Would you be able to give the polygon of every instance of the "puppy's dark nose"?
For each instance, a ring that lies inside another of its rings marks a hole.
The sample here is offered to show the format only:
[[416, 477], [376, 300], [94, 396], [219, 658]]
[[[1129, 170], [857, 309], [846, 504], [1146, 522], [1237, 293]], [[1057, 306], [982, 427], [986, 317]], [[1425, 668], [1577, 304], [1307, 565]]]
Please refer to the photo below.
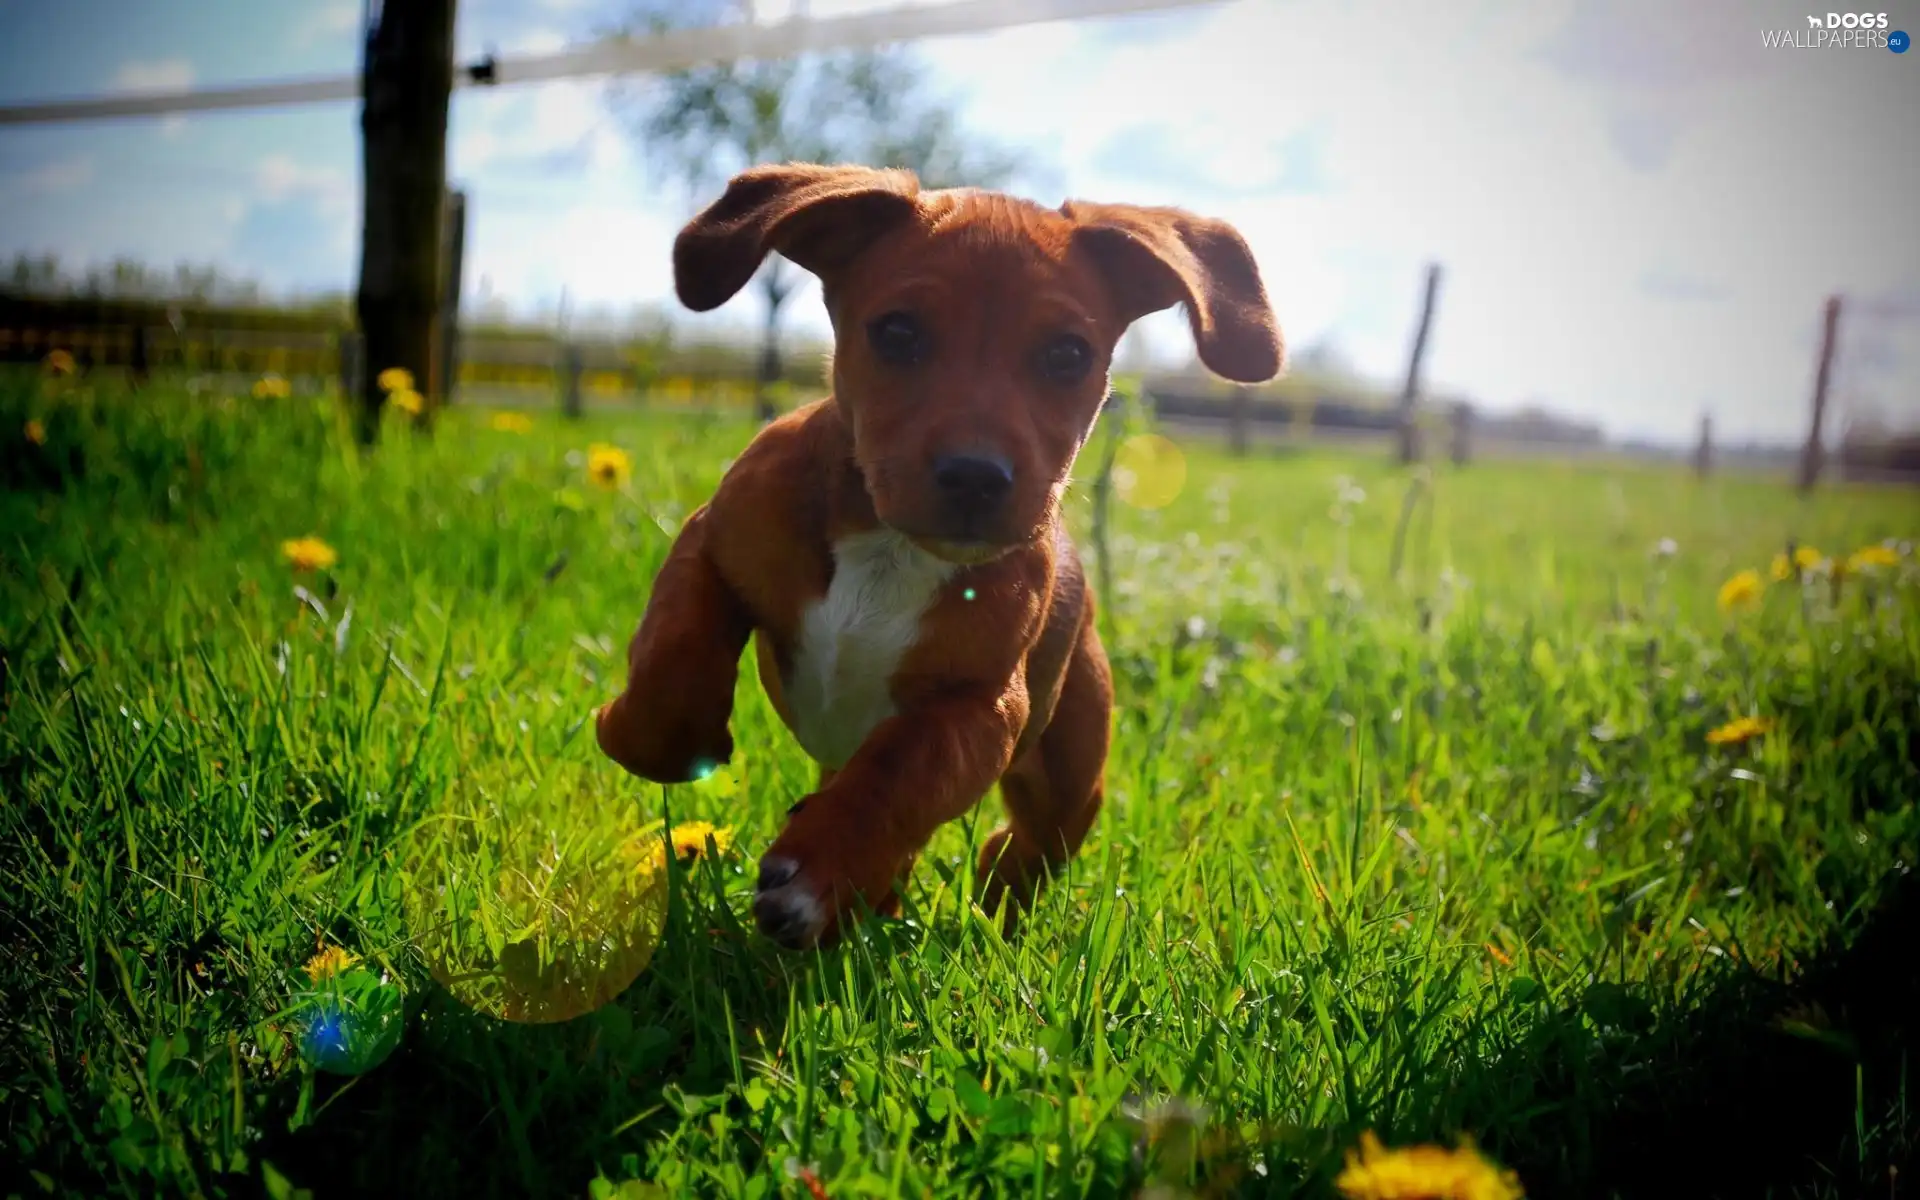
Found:
[[937, 459], [934, 464], [934, 479], [944, 501], [955, 511], [968, 515], [983, 515], [997, 508], [1007, 497], [1013, 485], [1013, 469], [1005, 459], [994, 455], [948, 455]]

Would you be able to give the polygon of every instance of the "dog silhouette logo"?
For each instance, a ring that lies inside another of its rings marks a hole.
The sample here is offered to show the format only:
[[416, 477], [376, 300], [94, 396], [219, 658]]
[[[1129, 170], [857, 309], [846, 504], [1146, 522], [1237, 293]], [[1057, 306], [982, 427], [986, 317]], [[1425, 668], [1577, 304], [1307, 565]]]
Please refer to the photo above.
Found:
[[1820, 17], [1816, 15], [1809, 15], [1807, 18], [1810, 28], [1819, 29], [1822, 24]]

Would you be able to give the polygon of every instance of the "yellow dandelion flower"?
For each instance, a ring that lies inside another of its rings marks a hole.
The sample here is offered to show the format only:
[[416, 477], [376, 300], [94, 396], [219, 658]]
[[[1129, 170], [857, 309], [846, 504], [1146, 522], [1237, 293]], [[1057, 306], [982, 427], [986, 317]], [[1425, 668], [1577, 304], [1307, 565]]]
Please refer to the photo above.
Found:
[[1719, 608], [1725, 613], [1753, 607], [1761, 596], [1762, 585], [1758, 572], [1749, 568], [1736, 574], [1723, 584], [1718, 593]]
[[1796, 569], [1791, 559], [1784, 553], [1776, 553], [1770, 565], [1770, 576], [1774, 582], [1784, 582], [1793, 578], [1796, 573]]
[[405, 368], [396, 366], [382, 370], [376, 378], [377, 386], [384, 392], [389, 393], [414, 390], [415, 382], [411, 372]]
[[706, 856], [709, 837], [717, 854], [725, 854], [732, 840], [732, 830], [699, 821], [676, 824], [669, 838], [662, 822], [655, 822], [624, 843], [621, 852], [639, 870], [648, 874], [658, 874], [666, 871], [669, 855], [686, 866]]
[[27, 420], [24, 425], [23, 432], [26, 440], [35, 445], [43, 445], [46, 440], [46, 430], [43, 422], [37, 418]]
[[263, 376], [253, 384], [252, 393], [255, 398], [266, 399], [284, 399], [291, 395], [290, 383], [284, 377], [270, 373]]
[[1371, 1131], [1363, 1133], [1358, 1151], [1348, 1150], [1345, 1168], [1334, 1183], [1349, 1200], [1519, 1200], [1524, 1194], [1516, 1173], [1501, 1168], [1481, 1157], [1465, 1137], [1454, 1151], [1433, 1144], [1388, 1150]]
[[611, 445], [596, 443], [588, 450], [587, 467], [589, 476], [595, 483], [607, 488], [619, 488], [631, 477], [631, 460], [625, 452]]
[[338, 946], [329, 945], [322, 948], [306, 963], [304, 969], [310, 981], [317, 984], [344, 972], [359, 961], [357, 956]]
[[1816, 548], [1809, 546], [1800, 546], [1794, 551], [1793, 561], [1800, 570], [1811, 570], [1820, 565], [1823, 557]]
[[43, 364], [46, 371], [54, 375], [73, 375], [77, 370], [77, 364], [71, 353], [64, 349], [55, 349], [46, 355]]
[[1707, 742], [1712, 745], [1739, 745], [1770, 732], [1775, 728], [1773, 719], [1761, 717], [1741, 717], [1727, 723], [1707, 733]]
[[516, 412], [503, 412], [492, 415], [489, 423], [492, 430], [514, 433], [529, 433], [533, 427], [533, 420], [524, 414]]
[[705, 856], [709, 836], [718, 853], [725, 854], [731, 840], [731, 830], [727, 828], [718, 828], [709, 823], [696, 821], [674, 826], [671, 839], [672, 850], [676, 858], [685, 863]]
[[423, 411], [424, 403], [419, 393], [409, 388], [400, 388], [389, 392], [387, 398], [388, 403], [395, 408], [410, 415], [418, 415]]
[[1848, 570], [1856, 572], [1868, 568], [1884, 568], [1898, 565], [1899, 557], [1897, 552], [1891, 547], [1884, 545], [1872, 545], [1857, 550], [1848, 558]]
[[337, 563], [337, 553], [330, 545], [316, 537], [309, 536], [285, 541], [281, 545], [282, 556], [298, 571], [324, 570], [330, 568]]

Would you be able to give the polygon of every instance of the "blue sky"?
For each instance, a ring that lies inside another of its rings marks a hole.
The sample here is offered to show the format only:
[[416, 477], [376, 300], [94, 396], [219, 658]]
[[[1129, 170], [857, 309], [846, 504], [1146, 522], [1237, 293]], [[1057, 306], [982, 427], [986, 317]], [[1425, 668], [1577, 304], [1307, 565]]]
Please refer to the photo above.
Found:
[[[1709, 410], [1725, 436], [1788, 439], [1802, 434], [1821, 299], [1836, 289], [1850, 298], [1837, 400], [1842, 415], [1920, 424], [1920, 170], [1912, 118], [1920, 112], [1920, 51], [1763, 48], [1763, 29], [1806, 29], [1806, 0], [1236, 0], [1163, 16], [1037, 27], [923, 44], [919, 53], [979, 134], [1029, 147], [1048, 167], [1030, 195], [1177, 204], [1234, 221], [1253, 244], [1292, 347], [1334, 344], [1363, 371], [1385, 380], [1399, 373], [1425, 261], [1438, 257], [1448, 268], [1428, 366], [1433, 383], [1505, 409], [1536, 402], [1597, 420], [1616, 433], [1686, 439]], [[344, 104], [274, 112], [0, 130], [0, 253], [53, 251], [74, 264], [128, 255], [154, 262], [215, 262], [279, 289], [346, 288], [354, 278], [358, 191], [356, 111]], [[699, 199], [651, 180], [598, 82], [456, 94], [449, 165], [472, 203], [467, 283], [529, 310], [552, 306], [564, 286], [577, 310], [671, 303], [667, 249]], [[360, 0], [63, 0], [0, 0], [0, 104], [135, 88], [217, 84], [351, 71]], [[465, 0], [459, 30], [460, 55], [554, 50], [587, 37], [610, 13], [606, 0]], [[1169, 359], [1187, 355], [1184, 325], [1170, 313], [1142, 322], [1140, 343]], [[746, 295], [692, 324], [753, 324], [757, 299]], [[1878, 0], [1894, 27], [1920, 32], [1920, 0]], [[802, 294], [792, 308], [793, 327], [825, 333], [816, 294]], [[876, 6], [876, 0], [812, 0], [814, 14]]]

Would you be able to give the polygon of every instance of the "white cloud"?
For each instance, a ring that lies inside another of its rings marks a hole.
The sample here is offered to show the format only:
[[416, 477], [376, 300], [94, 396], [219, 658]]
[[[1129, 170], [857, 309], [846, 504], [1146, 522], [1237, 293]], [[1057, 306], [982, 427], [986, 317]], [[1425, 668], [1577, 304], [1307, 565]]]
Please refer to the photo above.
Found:
[[150, 61], [130, 61], [122, 64], [113, 77], [112, 85], [116, 90], [139, 92], [162, 92], [186, 90], [193, 84], [196, 74], [191, 64], [182, 58]]
[[[260, 160], [255, 173], [258, 198], [269, 202], [303, 198], [312, 202], [327, 238], [344, 252], [351, 248], [358, 217], [357, 208], [358, 193], [355, 182], [344, 169], [329, 166], [305, 164], [286, 154], [276, 154]], [[246, 213], [231, 220], [236, 226]]]
[[599, 197], [559, 208], [501, 200], [489, 204], [485, 193], [477, 193], [471, 209], [466, 273], [469, 279], [489, 278], [493, 290], [526, 306], [554, 301], [563, 289], [576, 307], [624, 306], [637, 300], [671, 296], [671, 265], [664, 250], [677, 230], [670, 220], [617, 197]]
[[42, 198], [77, 191], [92, 181], [97, 173], [97, 164], [91, 155], [82, 155], [46, 163], [8, 177], [0, 177], [0, 195], [16, 198]]
[[557, 29], [545, 28], [535, 28], [521, 32], [501, 47], [501, 52], [506, 54], [535, 56], [555, 53], [567, 47], [569, 40], [566, 35]]
[[595, 82], [559, 82], [532, 89], [500, 91], [473, 90], [464, 94], [453, 115], [450, 133], [449, 172], [462, 178], [498, 169], [508, 186], [545, 183], [555, 160], [563, 160], [576, 171], [598, 176], [623, 172], [631, 167], [633, 156], [627, 136], [603, 102], [601, 85]]
[[354, 0], [334, 0], [312, 8], [295, 28], [293, 37], [296, 45], [305, 46], [344, 38], [358, 30], [361, 18], [360, 5]]
[[266, 199], [279, 200], [297, 196], [311, 197], [327, 209], [344, 209], [351, 206], [354, 198], [354, 187], [346, 172], [337, 168], [304, 164], [286, 154], [275, 154], [260, 160], [256, 170], [256, 179], [261, 192]]

